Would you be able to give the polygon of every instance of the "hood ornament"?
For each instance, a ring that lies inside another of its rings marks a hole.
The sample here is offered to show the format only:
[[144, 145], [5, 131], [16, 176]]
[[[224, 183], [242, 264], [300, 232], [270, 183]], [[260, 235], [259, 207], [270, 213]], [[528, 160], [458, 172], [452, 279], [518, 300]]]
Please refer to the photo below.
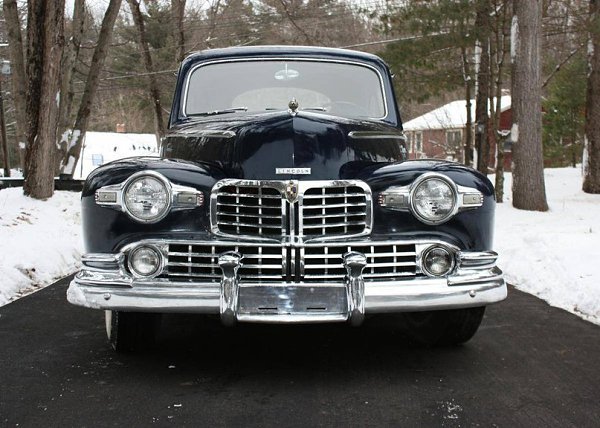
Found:
[[287, 111], [291, 114], [290, 115], [294, 116], [298, 113], [297, 112], [299, 105], [298, 100], [297, 102], [296, 98], [292, 98], [289, 102], [288, 104], [289, 110]]
[[289, 203], [293, 204], [293, 203], [297, 201], [298, 195], [298, 184], [296, 181], [290, 180], [287, 184], [285, 190], [285, 196]]

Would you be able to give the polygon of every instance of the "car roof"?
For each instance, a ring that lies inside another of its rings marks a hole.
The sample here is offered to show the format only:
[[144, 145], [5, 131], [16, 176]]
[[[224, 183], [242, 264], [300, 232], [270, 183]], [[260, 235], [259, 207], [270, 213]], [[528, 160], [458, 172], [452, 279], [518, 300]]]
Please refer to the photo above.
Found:
[[275, 58], [280, 57], [288, 57], [315, 58], [347, 60], [375, 63], [387, 68], [386, 63], [376, 55], [347, 49], [323, 47], [309, 46], [269, 45], [261, 46], [230, 47], [226, 48], [210, 49], [196, 52], [189, 55], [184, 62], [199, 62], [209, 60], [261, 57]]

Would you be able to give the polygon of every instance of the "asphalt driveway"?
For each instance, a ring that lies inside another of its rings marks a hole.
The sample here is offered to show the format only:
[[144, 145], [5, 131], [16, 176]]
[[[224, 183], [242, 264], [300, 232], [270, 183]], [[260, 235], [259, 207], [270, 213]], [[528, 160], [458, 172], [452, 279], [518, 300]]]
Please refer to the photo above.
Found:
[[598, 426], [600, 419], [600, 328], [512, 288], [505, 303], [488, 308], [481, 330], [467, 345], [451, 348], [424, 348], [413, 345], [391, 319], [373, 319], [358, 330], [344, 325], [300, 326], [243, 325], [225, 330], [217, 321], [195, 316], [170, 316], [165, 319], [157, 349], [137, 355], [118, 355], [110, 349], [105, 339], [102, 312], [69, 306], [65, 298], [67, 278], [39, 292], [0, 308], [0, 426], [292, 426]]

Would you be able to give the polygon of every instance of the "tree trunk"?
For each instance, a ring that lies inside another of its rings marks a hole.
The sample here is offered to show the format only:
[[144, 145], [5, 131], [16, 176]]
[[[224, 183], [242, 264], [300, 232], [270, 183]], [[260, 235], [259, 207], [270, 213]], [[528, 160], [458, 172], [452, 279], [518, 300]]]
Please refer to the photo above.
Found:
[[[85, 17], [85, 0], [75, 0], [74, 5], [71, 36], [64, 51], [62, 67], [63, 73], [61, 84], [61, 95], [59, 109], [59, 124], [58, 129], [60, 157], [59, 161], [62, 162], [68, 150], [69, 130], [72, 124], [71, 119], [72, 107], [74, 95], [74, 77], [77, 67], [76, 67], [84, 29]], [[58, 166], [59, 171], [60, 173], [60, 166]]]
[[165, 129], [164, 125], [162, 109], [160, 98], [160, 93], [154, 72], [153, 64], [146, 35], [144, 20], [138, 0], [127, 0], [130, 6], [134, 22], [138, 31], [138, 41], [144, 62], [146, 73], [148, 74], [149, 90], [149, 94], [154, 107], [155, 134], [159, 145]]
[[70, 136], [66, 154], [63, 158], [61, 167], [62, 169], [62, 177], [72, 178], [74, 173], [75, 167], [80, 156], [92, 106], [99, 82], [100, 73], [103, 68], [107, 53], [107, 49], [112, 36], [113, 28], [120, 9], [121, 0], [110, 0], [103, 19], [99, 36], [93, 55], [89, 73], [87, 77], [85, 87], [72, 131]]
[[7, 36], [9, 44], [9, 52], [11, 64], [12, 91], [15, 108], [16, 130], [16, 139], [17, 141], [21, 166], [24, 169], [25, 150], [27, 138], [27, 124], [28, 122], [26, 110], [27, 82], [21, 28], [16, 0], [3, 0], [3, 9], [7, 32]]
[[488, 112], [488, 101], [490, 93], [490, 22], [489, 18], [490, 12], [490, 7], [489, 0], [482, 0], [478, 5], [475, 26], [479, 33], [478, 40], [480, 48], [479, 63], [479, 68], [477, 74], [477, 90], [476, 99], [475, 122], [476, 122], [475, 143], [478, 155], [477, 160], [477, 169], [484, 174], [488, 174], [489, 152], [489, 136], [488, 125], [489, 121]]
[[504, 160], [505, 158], [504, 145], [507, 135], [500, 134], [499, 129], [500, 127], [502, 87], [504, 82], [503, 77], [507, 47], [507, 41], [509, 37], [508, 29], [509, 15], [506, 10], [508, 5], [506, 0], [503, 7], [502, 16], [496, 18], [498, 23], [495, 29], [495, 60], [496, 80], [495, 84], [496, 94], [496, 106], [494, 114], [493, 127], [493, 131], [496, 141], [496, 160], [495, 183], [495, 195], [497, 203], [503, 203], [504, 187]]
[[175, 43], [177, 47], [175, 58], [176, 62], [179, 63], [185, 58], [185, 42], [184, 27], [183, 25], [186, 0], [171, 0], [171, 8], [173, 24], [173, 36]]
[[2, 78], [4, 77], [0, 74], [0, 136], [2, 148], [3, 156], [4, 177], [11, 177], [10, 164], [8, 150], [8, 143], [6, 134], [6, 130], [4, 114], [4, 104], [2, 92]]
[[548, 210], [545, 190], [542, 140], [541, 81], [541, 31], [542, 15], [541, 10], [542, 0], [529, 0], [527, 1], [515, 1], [513, 5], [512, 39], [511, 56], [513, 69], [512, 98], [513, 123], [511, 132], [513, 143], [513, 206], [520, 209], [540, 211]]
[[465, 83], [466, 116], [465, 132], [464, 163], [467, 166], [472, 166], [473, 161], [472, 152], [473, 143], [472, 138], [472, 107], [471, 103], [472, 93], [472, 82], [466, 49], [462, 46], [461, 50], [463, 65], [463, 79]]
[[29, 129], [25, 163], [27, 175], [23, 187], [25, 194], [38, 199], [45, 199], [52, 196], [54, 189], [54, 157], [56, 153], [56, 137], [60, 91], [61, 71], [60, 67], [64, 42], [64, 0], [29, 0], [28, 7], [28, 76], [30, 82], [27, 98], [28, 115], [31, 121]]
[[600, 193], [600, 8], [598, 0], [590, 0], [590, 17], [591, 21], [589, 63], [589, 67], [586, 102], [585, 139], [585, 149], [587, 153], [584, 169], [583, 192], [596, 194]]

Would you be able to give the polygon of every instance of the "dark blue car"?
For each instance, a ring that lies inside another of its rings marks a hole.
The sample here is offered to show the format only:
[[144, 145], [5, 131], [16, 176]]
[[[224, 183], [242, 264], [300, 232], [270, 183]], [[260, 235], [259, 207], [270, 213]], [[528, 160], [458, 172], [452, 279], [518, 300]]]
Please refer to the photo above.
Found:
[[228, 326], [237, 322], [292, 323], [347, 322], [356, 326], [372, 315], [397, 312], [417, 340], [429, 344], [455, 344], [467, 341], [475, 334], [487, 305], [503, 300], [508, 292], [493, 249], [494, 209], [493, 186], [485, 176], [460, 164], [436, 160], [409, 160], [388, 66], [377, 56], [347, 50], [307, 47], [271, 46], [209, 50], [190, 55], [181, 65], [167, 134], [161, 144], [161, 158], [130, 158], [106, 164], [89, 175], [81, 198], [86, 252], [82, 268], [67, 291], [70, 303], [106, 311], [108, 337], [116, 350], [136, 349], [152, 340], [162, 312], [215, 314]]

